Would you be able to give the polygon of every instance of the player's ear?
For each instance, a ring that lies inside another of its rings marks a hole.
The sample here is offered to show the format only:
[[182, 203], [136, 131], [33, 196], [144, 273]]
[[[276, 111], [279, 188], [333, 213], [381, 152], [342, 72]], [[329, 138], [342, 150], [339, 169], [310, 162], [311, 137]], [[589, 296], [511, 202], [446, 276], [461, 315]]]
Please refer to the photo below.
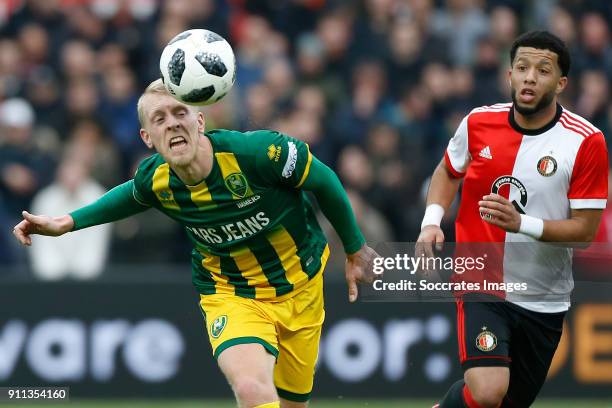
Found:
[[568, 79], [566, 76], [561, 76], [558, 82], [556, 90], [556, 93], [559, 94], [564, 90], [567, 85]]
[[205, 119], [203, 113], [200, 111], [199, 110], [197, 114], [198, 126], [198, 132], [200, 133], [204, 133], [205, 129]]
[[140, 136], [143, 141], [148, 148], [153, 148], [153, 144], [151, 138], [149, 134], [146, 130], [141, 128], [140, 131]]

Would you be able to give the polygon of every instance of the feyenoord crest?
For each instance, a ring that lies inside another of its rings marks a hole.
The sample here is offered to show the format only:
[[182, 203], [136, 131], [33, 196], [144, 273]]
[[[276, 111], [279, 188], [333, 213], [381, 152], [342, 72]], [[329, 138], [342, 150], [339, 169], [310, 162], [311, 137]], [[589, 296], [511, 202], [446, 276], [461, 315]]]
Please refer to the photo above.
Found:
[[218, 338], [221, 334], [225, 327], [228, 319], [226, 315], [224, 315], [217, 317], [212, 323], [210, 328], [211, 336], [214, 338]]
[[537, 165], [537, 169], [540, 174], [545, 177], [549, 177], [555, 174], [557, 169], [557, 163], [554, 157], [548, 155], [539, 159]]
[[248, 185], [247, 181], [245, 177], [242, 173], [233, 173], [228, 175], [224, 180], [226, 186], [232, 193], [240, 198], [244, 198], [248, 190]]
[[491, 351], [496, 348], [497, 344], [497, 339], [495, 335], [490, 331], [488, 331], [486, 326], [483, 326], [482, 329], [483, 331], [477, 336], [476, 341], [476, 347], [483, 352], [487, 352]]

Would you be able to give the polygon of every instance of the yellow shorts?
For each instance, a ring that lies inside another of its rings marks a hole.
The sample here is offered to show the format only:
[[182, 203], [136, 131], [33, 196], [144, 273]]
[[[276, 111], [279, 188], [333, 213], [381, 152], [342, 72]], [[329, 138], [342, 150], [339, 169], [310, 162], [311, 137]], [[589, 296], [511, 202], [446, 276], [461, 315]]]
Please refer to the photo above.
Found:
[[226, 349], [236, 344], [259, 343], [270, 353], [275, 356], [277, 360], [274, 372], [274, 382], [280, 397], [292, 401], [301, 402], [309, 400], [313, 385], [314, 373], [318, 352], [321, 330], [325, 314], [324, 309], [322, 272], [320, 272], [295, 295], [288, 294], [273, 300], [257, 300], [225, 294], [200, 295], [200, 306], [204, 313], [209, 338], [215, 359]]

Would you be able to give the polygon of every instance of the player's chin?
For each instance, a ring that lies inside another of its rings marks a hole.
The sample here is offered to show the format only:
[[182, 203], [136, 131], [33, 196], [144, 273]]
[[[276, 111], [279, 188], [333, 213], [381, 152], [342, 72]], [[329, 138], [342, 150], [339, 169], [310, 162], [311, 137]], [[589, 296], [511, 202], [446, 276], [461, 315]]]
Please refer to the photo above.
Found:
[[192, 161], [194, 156], [193, 152], [189, 151], [182, 151], [178, 152], [172, 151], [168, 151], [164, 158], [170, 165], [179, 166], [183, 166], [187, 165]]

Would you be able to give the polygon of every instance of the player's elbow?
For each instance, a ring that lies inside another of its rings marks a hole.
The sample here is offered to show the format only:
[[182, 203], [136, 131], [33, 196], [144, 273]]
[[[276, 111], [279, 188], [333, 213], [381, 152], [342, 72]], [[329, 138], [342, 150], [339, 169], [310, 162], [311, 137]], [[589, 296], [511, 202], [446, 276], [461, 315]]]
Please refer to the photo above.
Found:
[[584, 237], [584, 238], [581, 243], [583, 249], [588, 248], [595, 239], [596, 235], [596, 233], [594, 232], [587, 232]]
[[587, 249], [595, 239], [596, 235], [596, 231], [583, 231], [581, 235], [574, 240], [575, 241], [573, 246], [578, 249]]

